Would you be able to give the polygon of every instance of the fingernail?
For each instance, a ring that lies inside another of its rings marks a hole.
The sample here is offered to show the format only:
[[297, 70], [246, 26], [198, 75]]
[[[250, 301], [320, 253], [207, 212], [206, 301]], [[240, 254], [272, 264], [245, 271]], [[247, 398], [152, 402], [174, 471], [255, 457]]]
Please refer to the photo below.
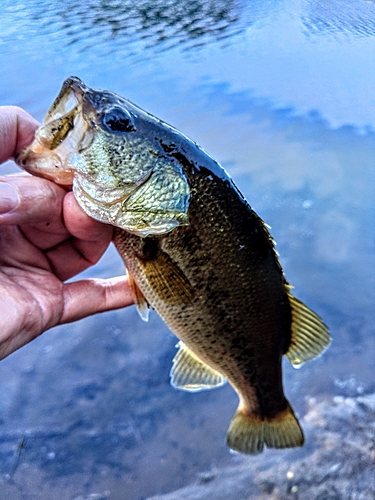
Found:
[[4, 182], [0, 182], [0, 215], [10, 212], [18, 207], [20, 200], [19, 195], [17, 191], [13, 186], [9, 184]]

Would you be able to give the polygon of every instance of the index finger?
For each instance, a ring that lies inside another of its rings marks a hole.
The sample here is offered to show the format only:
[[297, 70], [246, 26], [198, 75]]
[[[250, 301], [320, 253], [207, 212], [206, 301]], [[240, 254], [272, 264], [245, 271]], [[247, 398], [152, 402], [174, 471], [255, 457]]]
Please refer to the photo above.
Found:
[[34, 137], [34, 133], [39, 124], [31, 115], [21, 108], [14, 106], [0, 106], [0, 163], [13, 158], [19, 154], [21, 150], [30, 144]]

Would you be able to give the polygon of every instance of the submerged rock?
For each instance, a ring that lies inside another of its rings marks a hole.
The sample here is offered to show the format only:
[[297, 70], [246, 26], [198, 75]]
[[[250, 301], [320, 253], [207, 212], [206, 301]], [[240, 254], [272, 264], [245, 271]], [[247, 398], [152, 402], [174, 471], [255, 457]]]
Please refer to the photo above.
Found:
[[375, 496], [375, 393], [353, 398], [338, 397], [321, 399], [309, 399], [308, 404], [308, 411], [303, 421], [308, 443], [307, 447], [296, 460], [296, 453], [270, 451], [259, 457], [241, 457], [239, 465], [209, 472], [198, 477], [195, 484], [165, 495], [154, 496], [148, 500], [262, 500], [306, 499], [313, 500], [373, 500]]

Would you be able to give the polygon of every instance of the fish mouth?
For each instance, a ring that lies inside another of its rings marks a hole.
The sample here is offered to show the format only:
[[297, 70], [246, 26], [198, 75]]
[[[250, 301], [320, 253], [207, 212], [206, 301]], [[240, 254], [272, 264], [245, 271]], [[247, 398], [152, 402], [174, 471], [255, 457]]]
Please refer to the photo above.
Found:
[[84, 118], [83, 107], [87, 88], [77, 77], [70, 77], [64, 81], [60, 92], [49, 109], [40, 128], [36, 131], [34, 140], [30, 146], [23, 150], [16, 159], [17, 164], [25, 170], [34, 175], [46, 178], [64, 186], [72, 186], [75, 171], [70, 162], [71, 152], [88, 147], [93, 137], [92, 124]]
[[47, 112], [42, 124], [46, 124], [62, 117], [77, 108], [83, 101], [85, 86], [77, 77], [69, 77], [64, 81], [60, 91]]

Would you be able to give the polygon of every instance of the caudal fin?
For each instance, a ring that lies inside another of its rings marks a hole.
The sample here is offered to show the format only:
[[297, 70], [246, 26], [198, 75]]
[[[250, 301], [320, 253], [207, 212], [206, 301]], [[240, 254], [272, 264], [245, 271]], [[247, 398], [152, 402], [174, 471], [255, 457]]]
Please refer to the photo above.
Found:
[[252, 454], [261, 453], [265, 445], [270, 448], [289, 448], [302, 446], [304, 442], [303, 432], [297, 420], [291, 407], [288, 402], [287, 408], [272, 418], [262, 418], [257, 415], [245, 413], [242, 409], [238, 409], [231, 422], [227, 434], [227, 444], [229, 448], [242, 453]]

